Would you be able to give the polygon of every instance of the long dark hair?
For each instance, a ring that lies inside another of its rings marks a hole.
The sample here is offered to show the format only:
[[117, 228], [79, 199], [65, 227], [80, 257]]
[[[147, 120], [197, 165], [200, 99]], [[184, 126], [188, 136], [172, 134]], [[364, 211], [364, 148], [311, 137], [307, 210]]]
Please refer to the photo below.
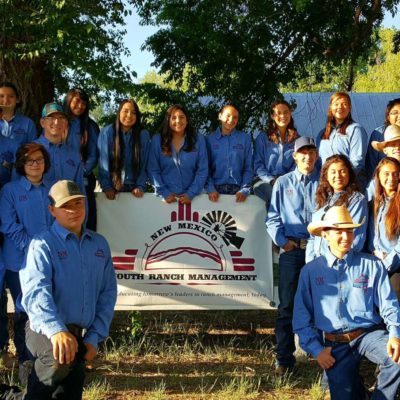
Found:
[[[341, 98], [345, 98], [348, 102], [351, 108], [351, 101], [350, 96], [345, 92], [335, 92], [330, 98], [330, 100], [327, 115], [327, 119], [324, 133], [322, 139], [329, 139], [332, 129], [336, 125], [336, 121], [333, 115], [331, 107], [333, 102]], [[338, 131], [341, 135], [345, 135], [347, 127], [353, 122], [354, 122], [351, 115], [351, 109], [343, 123], [338, 126]]]
[[120, 121], [120, 113], [123, 107], [126, 103], [130, 103], [133, 107], [136, 117], [136, 121], [134, 125], [131, 129], [132, 133], [132, 150], [133, 160], [132, 158], [134, 176], [137, 177], [139, 173], [141, 162], [141, 145], [140, 134], [143, 128], [141, 118], [141, 113], [137, 104], [133, 99], [124, 99], [119, 106], [114, 126], [114, 134], [113, 149], [110, 155], [110, 160], [109, 160], [112, 179], [114, 187], [119, 191], [122, 185], [121, 178], [121, 173], [123, 165], [123, 146], [124, 142], [123, 137], [123, 133]]
[[[389, 240], [393, 240], [397, 239], [400, 235], [400, 192], [398, 188], [395, 194], [391, 200], [386, 215], [385, 222], [386, 230], [386, 234]], [[374, 220], [376, 225], [377, 221], [377, 217], [379, 209], [383, 202], [385, 198], [384, 190], [380, 182], [379, 178], [379, 174], [381, 169], [384, 165], [391, 164], [395, 166], [400, 173], [400, 163], [395, 159], [391, 157], [384, 157], [378, 164], [374, 172], [375, 186], [374, 209]]]
[[176, 104], [169, 107], [166, 112], [162, 126], [161, 133], [161, 145], [162, 153], [167, 156], [171, 156], [172, 154], [171, 148], [172, 138], [172, 131], [169, 125], [170, 119], [174, 111], [178, 110], [182, 111], [185, 115], [187, 120], [187, 125], [185, 129], [186, 140], [186, 144], [182, 150], [189, 152], [193, 151], [194, 146], [196, 142], [196, 134], [194, 129], [191, 124], [190, 119], [186, 110], [181, 104]]
[[327, 176], [328, 170], [330, 166], [334, 163], [342, 162], [348, 170], [349, 180], [344, 192], [336, 202], [334, 206], [338, 206], [345, 205], [347, 208], [350, 199], [355, 192], [361, 192], [356, 180], [356, 176], [354, 171], [348, 158], [344, 155], [334, 155], [329, 157], [328, 157], [322, 167], [320, 175], [320, 181], [316, 193], [316, 199], [317, 209], [321, 208], [327, 204], [328, 200], [333, 194], [334, 190], [329, 183]]
[[[287, 106], [291, 113], [291, 106], [287, 101], [283, 100], [278, 100], [271, 105], [270, 110], [267, 131], [267, 135], [268, 139], [276, 144], [280, 143], [278, 136], [278, 129], [275, 122], [273, 118], [274, 112], [275, 114], [274, 108], [279, 105], [283, 105]], [[288, 135], [288, 143], [294, 142], [299, 136], [296, 127], [295, 129], [294, 121], [292, 115], [290, 121], [287, 127]]]
[[80, 153], [82, 161], [87, 161], [88, 155], [89, 128], [89, 124], [95, 124], [97, 132], [98, 131], [98, 127], [96, 123], [89, 117], [90, 104], [90, 100], [88, 96], [85, 91], [79, 88], [73, 88], [68, 91], [64, 99], [63, 107], [66, 114], [69, 118], [75, 118], [71, 111], [70, 105], [74, 97], [78, 97], [87, 104], [86, 105], [84, 112], [78, 117], [80, 121]]
[[384, 123], [385, 127], [389, 126], [390, 124], [389, 119], [389, 115], [391, 111], [394, 106], [400, 104], [400, 98], [396, 98], [394, 99], [389, 101], [386, 108], [385, 113], [385, 119]]

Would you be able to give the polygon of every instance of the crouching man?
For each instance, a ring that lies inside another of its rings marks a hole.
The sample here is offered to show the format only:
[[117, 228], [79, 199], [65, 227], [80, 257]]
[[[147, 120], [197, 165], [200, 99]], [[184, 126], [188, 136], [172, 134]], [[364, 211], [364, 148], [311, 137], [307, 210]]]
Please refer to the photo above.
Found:
[[51, 203], [49, 210], [55, 221], [49, 230], [37, 236], [32, 240], [28, 251], [26, 265], [20, 272], [22, 291], [22, 304], [30, 318], [26, 330], [26, 343], [35, 360], [33, 369], [29, 377], [26, 393], [17, 393], [17, 388], [12, 388], [2, 385], [0, 392], [0, 399], [48, 400], [53, 399], [77, 400], [82, 398], [82, 394], [85, 374], [84, 362], [92, 360], [96, 355], [98, 345], [108, 334], [116, 300], [117, 291], [116, 280], [109, 247], [103, 236], [82, 227], [85, 216], [85, 199], [76, 183], [64, 180], [54, 184], [49, 193]]
[[302, 348], [313, 355], [321, 367], [326, 371], [332, 400], [348, 400], [357, 398], [358, 370], [362, 356], [379, 365], [380, 372], [372, 399], [395, 399], [400, 381], [400, 316], [399, 305], [383, 264], [376, 258], [368, 254], [354, 252], [351, 248], [354, 237], [354, 230], [364, 223], [354, 224], [346, 207], [332, 207], [326, 214], [323, 220], [308, 225], [308, 230], [311, 234], [319, 236], [326, 240], [330, 251], [307, 264], [302, 268], [294, 305], [293, 330], [298, 334]]

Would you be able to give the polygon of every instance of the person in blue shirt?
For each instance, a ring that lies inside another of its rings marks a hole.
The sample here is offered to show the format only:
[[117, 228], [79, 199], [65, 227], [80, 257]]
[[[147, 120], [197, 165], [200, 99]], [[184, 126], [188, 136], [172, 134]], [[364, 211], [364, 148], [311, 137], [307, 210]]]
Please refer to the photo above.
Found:
[[368, 250], [381, 260], [390, 276], [391, 283], [399, 299], [400, 297], [400, 193], [399, 189], [400, 177], [400, 163], [396, 158], [386, 157], [379, 162], [375, 172], [375, 193], [372, 214], [370, 218]]
[[96, 230], [97, 221], [96, 214], [96, 204], [94, 192], [96, 185], [96, 178], [93, 171], [97, 164], [98, 155], [97, 146], [99, 128], [96, 122], [89, 117], [90, 105], [90, 100], [88, 95], [81, 89], [77, 88], [73, 88], [66, 93], [63, 106], [66, 114], [69, 119], [69, 128], [66, 143], [76, 151], [79, 155], [81, 160], [84, 173], [84, 178], [85, 188], [88, 204], [88, 217], [86, 225], [88, 229]]
[[0, 135], [0, 190], [3, 186], [3, 185], [10, 181], [12, 177], [12, 171], [14, 164], [15, 160], [15, 156], [17, 149], [17, 144], [9, 138]]
[[385, 120], [383, 124], [375, 129], [371, 134], [367, 151], [365, 164], [368, 176], [368, 179], [372, 179], [375, 169], [379, 162], [385, 155], [381, 151], [377, 151], [372, 145], [372, 142], [382, 142], [384, 139], [384, 134], [387, 127], [395, 125], [400, 127], [400, 98], [396, 98], [388, 102], [385, 113]]
[[83, 169], [79, 154], [66, 144], [66, 140], [68, 132], [68, 119], [61, 105], [54, 103], [47, 103], [43, 108], [40, 123], [43, 129], [43, 134], [34, 142], [43, 145], [49, 154], [51, 167], [44, 175], [43, 181], [50, 187], [59, 180], [66, 179], [76, 181], [84, 194], [85, 190], [83, 175]]
[[295, 350], [295, 344], [292, 326], [293, 301], [300, 271], [305, 263], [305, 249], [309, 234], [306, 227], [311, 220], [312, 212], [315, 208], [315, 195], [319, 180], [319, 175], [316, 165], [318, 155], [314, 140], [307, 137], [300, 137], [295, 141], [293, 157], [296, 164], [296, 169], [278, 178], [274, 184], [271, 201], [266, 220], [267, 231], [276, 246], [280, 247], [279, 266], [279, 303], [275, 329], [276, 339], [276, 374], [283, 374], [293, 368], [296, 360], [293, 354]]
[[25, 397], [14, 388], [1, 386], [0, 394], [9, 399], [34, 399], [49, 400], [55, 398], [61, 398], [71, 400], [81, 400], [85, 375], [85, 361], [91, 361], [96, 356], [99, 343], [107, 337], [112, 318], [117, 296], [117, 285], [109, 246], [104, 237], [83, 227], [85, 216], [85, 199], [77, 184], [71, 181], [62, 180], [52, 186], [49, 193], [50, 201], [49, 211], [55, 220], [50, 229], [34, 237], [29, 246], [26, 263], [20, 272], [22, 292], [22, 305], [30, 318], [26, 328], [26, 343], [35, 360], [33, 370], [29, 377]]
[[[26, 385], [27, 371], [30, 367], [29, 356], [25, 344], [25, 324], [27, 320], [26, 312], [17, 308], [17, 300], [21, 293], [21, 289], [19, 277], [19, 272], [23, 264], [31, 238], [36, 234], [48, 229], [53, 220], [48, 211], [49, 202], [48, 198], [49, 186], [43, 182], [43, 175], [50, 167], [50, 161], [48, 153], [42, 145], [34, 143], [29, 143], [21, 146], [17, 152], [15, 168], [19, 178], [3, 186], [0, 196], [0, 216], [1, 222], [0, 229], [4, 236], [3, 245], [3, 254], [5, 269], [5, 284], [10, 290], [15, 305], [14, 322], [14, 341], [17, 352], [19, 365], [19, 377]], [[6, 307], [6, 303], [1, 307], [0, 324], [0, 348], [7, 349], [8, 337], [8, 321], [7, 314], [2, 312]], [[2, 301], [7, 299], [4, 291]]]
[[148, 167], [148, 171], [149, 177], [157, 195], [162, 197], [165, 202], [170, 203], [178, 201], [184, 204], [190, 203], [194, 197], [200, 194], [203, 190], [208, 174], [208, 162], [206, 144], [203, 135], [197, 134], [191, 124], [186, 110], [180, 105], [173, 105], [167, 110], [162, 128], [161, 134], [155, 135], [152, 139], [149, 156]]
[[266, 204], [267, 211], [269, 206], [272, 193], [272, 188], [277, 178], [282, 175], [294, 169], [295, 165], [293, 157], [294, 142], [299, 136], [295, 127], [290, 105], [284, 100], [275, 101], [271, 106], [267, 134], [260, 133], [255, 140], [254, 151], [254, 170], [256, 181], [253, 186], [254, 194], [261, 198]]
[[124, 99], [120, 105], [116, 117], [115, 123], [109, 125], [101, 130], [98, 141], [99, 161], [99, 179], [102, 190], [109, 200], [114, 200], [118, 192], [131, 192], [135, 198], [141, 198], [145, 192], [147, 180], [147, 174], [146, 169], [150, 140], [149, 132], [143, 128], [141, 121], [141, 114], [137, 103], [132, 99]]
[[2, 110], [2, 116], [0, 119], [0, 134], [11, 139], [16, 143], [16, 148], [23, 144], [31, 142], [35, 140], [37, 136], [35, 125], [31, 119], [23, 115], [16, 113], [17, 108], [21, 106], [20, 97], [16, 86], [10, 82], [2, 82], [0, 85], [0, 107]]
[[315, 358], [320, 366], [326, 371], [332, 400], [349, 400], [367, 398], [360, 393], [357, 385], [360, 361], [364, 356], [379, 366], [379, 373], [375, 389], [372, 395], [372, 399], [395, 399], [400, 382], [400, 313], [399, 304], [391, 285], [384, 266], [375, 256], [353, 251], [354, 230], [361, 225], [354, 223], [347, 209], [342, 206], [336, 206], [329, 209], [322, 221], [317, 221], [307, 226], [311, 235], [320, 236], [327, 241], [329, 251], [304, 266], [300, 274], [299, 283], [294, 302], [293, 330], [299, 337], [301, 347]]
[[[350, 162], [346, 156], [342, 155], [329, 156], [322, 168], [320, 174], [320, 181], [316, 193], [316, 209], [312, 215], [312, 222], [321, 220], [326, 213], [332, 206], [345, 205], [349, 211], [354, 221], [360, 221], [364, 218], [368, 218], [368, 204], [356, 181], [356, 177]], [[306, 263], [318, 257], [327, 250], [325, 241], [320, 237], [311, 235], [307, 243], [306, 254]], [[365, 244], [367, 232], [367, 224], [364, 224], [356, 230], [356, 236], [352, 247], [357, 251], [361, 251]]]
[[327, 116], [327, 120], [325, 128], [319, 132], [316, 141], [322, 165], [330, 155], [342, 154], [348, 157], [356, 174], [360, 187], [364, 190], [368, 182], [365, 169], [365, 159], [368, 143], [368, 136], [363, 127], [359, 124], [353, 121], [351, 114], [351, 101], [349, 95], [343, 92], [338, 92], [331, 95]]
[[232, 105], [224, 105], [221, 110], [218, 117], [222, 125], [206, 138], [209, 162], [209, 173], [206, 188], [208, 195], [210, 201], [217, 202], [220, 194], [234, 194], [237, 202], [241, 202], [245, 201], [250, 192], [251, 183], [253, 178], [253, 163], [251, 141], [251, 136], [236, 129], [239, 119], [239, 113], [236, 107]]

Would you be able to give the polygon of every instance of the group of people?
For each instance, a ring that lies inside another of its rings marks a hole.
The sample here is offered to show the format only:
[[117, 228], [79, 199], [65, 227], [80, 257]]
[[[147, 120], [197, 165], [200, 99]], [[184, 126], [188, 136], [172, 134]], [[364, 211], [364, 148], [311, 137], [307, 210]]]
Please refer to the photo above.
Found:
[[[180, 105], [169, 106], [159, 133], [152, 136], [144, 127], [138, 104], [132, 99], [122, 100], [114, 122], [101, 130], [89, 115], [90, 99], [82, 89], [69, 90], [63, 104], [49, 103], [43, 107], [39, 135], [30, 119], [16, 112], [20, 102], [17, 88], [10, 82], [0, 84], [0, 229], [2, 233], [0, 284], [3, 293], [0, 308], [0, 351], [6, 355], [8, 342], [5, 287], [9, 288], [15, 305], [14, 338], [18, 357], [20, 381], [28, 382], [27, 393], [22, 393], [16, 388], [0, 388], [2, 398], [46, 399], [59, 394], [60, 398], [79, 399], [82, 393], [84, 372], [83, 362], [95, 356], [98, 343], [107, 336], [116, 297], [116, 284], [108, 244], [96, 231], [95, 171], [98, 166], [98, 181], [108, 200], [115, 200], [119, 192], [131, 192], [134, 198], [142, 198], [150, 181], [156, 194], [167, 203], [190, 203], [198, 194], [207, 193], [210, 201], [216, 202], [221, 194], [234, 195], [235, 202], [243, 202], [252, 191], [266, 203], [266, 228], [279, 252], [279, 305], [276, 326], [276, 373], [285, 373], [294, 367], [294, 332], [298, 333], [303, 346], [326, 371], [333, 398], [351, 398], [358, 389], [358, 374], [348, 375], [348, 385], [331, 383], [341, 375], [333, 372], [339, 365], [335, 346], [344, 335], [347, 346], [373, 332], [384, 332], [383, 321], [390, 331], [390, 359], [397, 363], [400, 349], [395, 339], [400, 326], [396, 293], [400, 296], [400, 263], [398, 239], [400, 234], [400, 98], [388, 103], [384, 124], [369, 136], [361, 125], [352, 120], [350, 96], [340, 91], [331, 96], [325, 127], [318, 133], [297, 132], [289, 103], [282, 99], [272, 104], [266, 133], [260, 133], [253, 144], [250, 135], [237, 129], [240, 111], [232, 104], [223, 105], [218, 115], [220, 126], [207, 136], [196, 132], [184, 107]], [[356, 371], [360, 356], [353, 359], [352, 372]], [[358, 272], [348, 272], [340, 260]], [[397, 382], [391, 382], [390, 390], [397, 390]], [[374, 256], [359, 255], [361, 250]], [[359, 274], [350, 286], [354, 274]]]

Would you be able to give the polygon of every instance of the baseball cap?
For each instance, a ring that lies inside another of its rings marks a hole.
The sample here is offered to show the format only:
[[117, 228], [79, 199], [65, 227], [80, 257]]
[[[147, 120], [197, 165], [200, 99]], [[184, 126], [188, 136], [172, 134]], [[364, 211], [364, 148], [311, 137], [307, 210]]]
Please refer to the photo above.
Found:
[[302, 148], [305, 147], [312, 147], [317, 148], [313, 139], [308, 137], [298, 137], [300, 138], [296, 139], [294, 146], [294, 152], [296, 152]]
[[54, 184], [51, 188], [49, 192], [49, 197], [53, 206], [58, 208], [67, 202], [73, 199], [80, 198], [85, 198], [86, 196], [82, 194], [80, 189], [78, 185], [74, 181], [66, 180], [60, 180]]
[[66, 115], [61, 105], [58, 104], [54, 102], [45, 104], [42, 110], [42, 118], [44, 118], [49, 116], [52, 114], [57, 113], [61, 113], [66, 116]]

